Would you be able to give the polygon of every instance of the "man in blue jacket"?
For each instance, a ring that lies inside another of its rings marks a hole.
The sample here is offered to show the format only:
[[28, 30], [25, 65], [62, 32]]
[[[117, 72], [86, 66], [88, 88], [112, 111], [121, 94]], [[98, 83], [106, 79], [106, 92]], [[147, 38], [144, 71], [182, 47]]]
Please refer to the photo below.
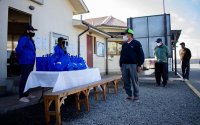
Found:
[[[138, 72], [142, 71], [141, 70], [141, 66], [144, 62], [144, 54], [141, 43], [133, 38], [133, 30], [131, 29], [127, 29], [125, 32], [126, 35], [123, 38], [124, 42], [125, 42], [122, 46], [122, 48], [120, 58], [120, 65], [122, 73], [122, 77], [124, 81], [124, 88], [128, 96], [126, 99], [130, 100], [139, 101], [139, 91], [138, 76]], [[132, 93], [131, 87], [131, 83], [133, 86], [133, 91]]]
[[28, 99], [33, 98], [35, 97], [33, 96], [31, 96], [28, 91], [24, 93], [24, 89], [29, 75], [33, 69], [35, 61], [36, 54], [36, 50], [35, 46], [34, 41], [32, 38], [35, 36], [35, 32], [33, 32], [37, 30], [38, 29], [34, 29], [31, 25], [27, 25], [25, 29], [24, 34], [19, 38], [17, 47], [16, 48], [16, 52], [19, 64], [20, 64], [21, 70], [21, 77], [19, 87], [19, 101], [24, 102], [29, 102], [30, 100]]

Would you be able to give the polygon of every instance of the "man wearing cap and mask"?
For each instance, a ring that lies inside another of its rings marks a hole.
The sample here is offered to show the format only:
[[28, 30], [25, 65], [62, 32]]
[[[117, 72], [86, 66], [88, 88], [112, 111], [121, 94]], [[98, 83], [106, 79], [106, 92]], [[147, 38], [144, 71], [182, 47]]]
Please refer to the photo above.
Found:
[[167, 46], [163, 44], [162, 39], [158, 38], [156, 41], [157, 45], [154, 50], [154, 54], [156, 59], [155, 68], [155, 75], [157, 86], [160, 86], [161, 82], [161, 76], [163, 80], [162, 82], [164, 88], [165, 87], [167, 83], [168, 75], [168, 67], [167, 69], [168, 65], [167, 67], [168, 64], [167, 64], [169, 53]]
[[181, 44], [180, 42], [181, 48], [179, 52], [180, 58], [182, 63], [181, 64], [182, 72], [182, 76], [184, 80], [189, 80], [189, 76], [190, 66], [191, 52], [188, 48], [185, 47], [185, 43], [183, 41]]
[[57, 46], [55, 46], [54, 50], [54, 54], [59, 57], [63, 57], [62, 56], [67, 53], [67, 51], [65, 45], [65, 41], [66, 39], [62, 37], [60, 37], [58, 38], [58, 42]]
[[28, 91], [24, 93], [24, 89], [29, 75], [33, 70], [34, 65], [35, 61], [36, 54], [36, 50], [35, 46], [34, 41], [32, 38], [35, 36], [35, 32], [33, 32], [37, 30], [38, 29], [34, 29], [31, 25], [27, 25], [25, 29], [24, 34], [19, 38], [17, 47], [16, 48], [16, 53], [18, 60], [19, 63], [21, 68], [21, 77], [19, 87], [19, 101], [24, 102], [30, 102], [30, 99], [36, 97], [31, 95], [30, 96], [29, 91]]
[[[138, 76], [138, 72], [142, 71], [141, 70], [141, 66], [144, 62], [144, 54], [141, 43], [138, 41], [134, 39], [133, 35], [134, 33], [132, 29], [127, 29], [123, 38], [124, 44], [123, 42], [122, 49], [120, 55], [120, 65], [122, 73], [122, 77], [124, 82], [124, 88], [128, 96], [126, 99], [135, 101], [139, 101], [139, 89]], [[131, 85], [131, 83], [133, 87], [133, 91], [132, 93]]]

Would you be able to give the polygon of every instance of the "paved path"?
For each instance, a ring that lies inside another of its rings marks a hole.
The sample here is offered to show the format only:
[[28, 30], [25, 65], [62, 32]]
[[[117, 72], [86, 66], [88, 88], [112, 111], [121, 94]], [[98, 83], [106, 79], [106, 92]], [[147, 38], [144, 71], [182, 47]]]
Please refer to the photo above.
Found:
[[[192, 86], [192, 90], [197, 92], [197, 96], [198, 94], [200, 99], [200, 64], [191, 64], [190, 67], [191, 67], [190, 70], [190, 79], [187, 83]], [[181, 70], [181, 69], [179, 64], [178, 71], [180, 75], [182, 73]]]
[[[200, 100], [186, 84], [178, 79], [174, 78], [170, 78], [169, 84], [165, 87], [156, 87], [154, 78], [150, 78], [142, 77], [140, 85], [140, 102], [138, 103], [126, 100], [126, 95], [121, 84], [117, 95], [113, 94], [107, 94], [107, 98], [106, 102], [102, 101], [101, 99], [97, 102], [94, 101], [94, 97], [91, 93], [90, 98], [90, 112], [86, 112], [83, 110], [77, 114], [75, 111], [74, 98], [72, 97], [68, 99], [62, 107], [62, 119], [63, 125], [199, 125], [200, 121]], [[16, 110], [0, 117], [1, 125], [10, 125], [14, 124], [27, 125], [44, 125], [44, 115], [43, 104], [38, 104], [32, 106], [21, 109]], [[51, 124], [55, 123], [52, 119]]]

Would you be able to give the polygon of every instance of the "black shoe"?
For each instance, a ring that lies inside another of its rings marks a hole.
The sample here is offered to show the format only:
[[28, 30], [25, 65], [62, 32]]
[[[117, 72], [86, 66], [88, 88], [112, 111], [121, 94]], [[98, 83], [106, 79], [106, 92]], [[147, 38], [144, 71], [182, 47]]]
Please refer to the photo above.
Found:
[[161, 85], [157, 83], [156, 86], [159, 87]]
[[130, 100], [134, 99], [133, 98], [132, 96], [129, 96], [125, 99]]

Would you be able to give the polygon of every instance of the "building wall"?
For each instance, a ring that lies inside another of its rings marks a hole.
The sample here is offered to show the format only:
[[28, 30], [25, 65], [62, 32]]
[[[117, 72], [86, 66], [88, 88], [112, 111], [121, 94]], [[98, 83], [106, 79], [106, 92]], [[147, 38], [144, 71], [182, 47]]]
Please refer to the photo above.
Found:
[[[11, 7], [30, 14], [32, 15], [32, 24], [35, 28], [39, 29], [37, 30], [35, 38], [47, 39], [46, 40], [41, 42], [43, 42], [48, 43], [47, 48], [43, 50], [37, 50], [37, 56], [41, 56], [42, 55], [50, 52], [50, 44], [51, 40], [50, 36], [50, 32], [53, 32], [69, 36], [69, 47], [73, 48], [72, 52], [69, 51], [70, 53], [75, 54], [77, 53], [77, 34], [72, 25], [73, 8], [69, 2], [68, 0], [52, 0], [44, 1], [44, 5], [39, 5], [29, 0], [0, 0], [0, 20], [1, 18], [0, 25], [1, 32], [0, 35], [0, 70], [1, 70], [0, 74], [0, 78], [6, 78], [7, 76], [7, 37], [8, 15], [8, 7]], [[35, 10], [32, 10], [28, 9], [29, 5], [35, 6]]]
[[119, 73], [120, 72], [120, 68], [119, 63], [120, 55], [108, 55], [108, 72], [111, 73]]
[[[106, 48], [106, 38], [97, 34], [93, 33], [91, 35], [93, 38], [93, 67], [99, 68], [101, 73], [104, 74], [106, 71], [106, 55], [104, 57], [100, 57], [95, 54], [94, 53], [94, 37], [96, 37], [96, 41], [104, 43], [104, 44]], [[87, 63], [87, 35], [89, 35], [89, 32], [87, 32], [81, 36], [80, 39], [80, 51], [81, 55]], [[75, 28], [77, 33], [77, 37], [82, 31], [83, 33], [83, 30], [78, 28]], [[106, 50], [105, 53], [106, 54]]]
[[[119, 64], [120, 55], [108, 55], [108, 73], [120, 73], [120, 69]], [[125, 28], [119, 28], [115, 29], [117, 28], [107, 27], [97, 27], [100, 29], [106, 32], [124, 32], [125, 30]], [[122, 42], [122, 39], [120, 38], [109, 38], [108, 41], [113, 42]]]
[[6, 78], [7, 76], [7, 68], [6, 70], [7, 62], [7, 30], [8, 14], [8, 0], [1, 0], [0, 3], [0, 29], [1, 29], [0, 36], [0, 70], [1, 70], [0, 74], [0, 78]]
[[95, 54], [93, 55], [94, 61], [93, 67], [94, 65], [94, 67], [98, 67], [99, 68], [101, 73], [105, 73], [106, 71], [106, 39], [99, 36], [100, 35], [95, 35], [96, 37], [96, 41], [104, 43], [105, 47], [105, 52], [104, 57], [100, 57]]

